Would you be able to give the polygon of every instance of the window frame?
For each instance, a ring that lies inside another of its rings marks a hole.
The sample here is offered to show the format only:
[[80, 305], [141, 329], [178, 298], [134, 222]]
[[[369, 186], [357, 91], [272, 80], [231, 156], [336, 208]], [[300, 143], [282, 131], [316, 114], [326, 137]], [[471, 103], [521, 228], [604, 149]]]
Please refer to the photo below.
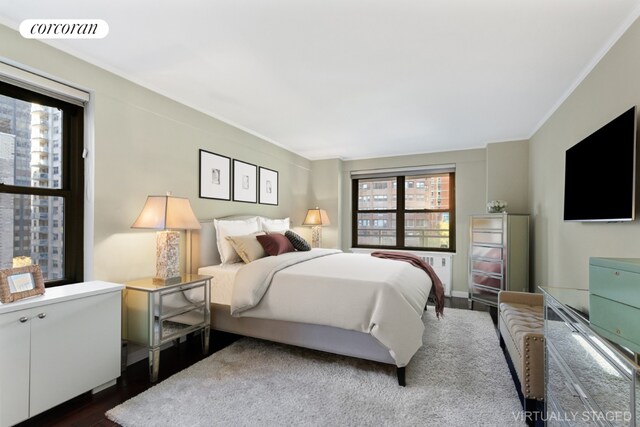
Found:
[[45, 287], [52, 287], [65, 284], [82, 282], [84, 278], [84, 160], [82, 156], [84, 148], [84, 107], [68, 102], [31, 90], [0, 81], [0, 94], [27, 102], [58, 108], [62, 110], [62, 150], [61, 161], [62, 171], [61, 188], [52, 188], [28, 186], [19, 186], [0, 183], [0, 193], [16, 195], [61, 197], [64, 201], [64, 238], [63, 242], [64, 278], [45, 281]]
[[[352, 247], [366, 249], [401, 250], [456, 253], [456, 225], [455, 184], [455, 171], [442, 172], [428, 171], [413, 171], [409, 173], [384, 176], [384, 178], [396, 178], [396, 209], [367, 209], [359, 210], [359, 180], [366, 180], [375, 179], [375, 176], [364, 176], [352, 177]], [[445, 213], [449, 212], [449, 248], [425, 247], [405, 246], [405, 214], [410, 213]], [[449, 175], [449, 209], [405, 209], [405, 186], [406, 178], [420, 175], [433, 176], [444, 175]], [[392, 246], [372, 245], [366, 245], [358, 244], [358, 214], [366, 213], [391, 213], [396, 215], [396, 245]]]

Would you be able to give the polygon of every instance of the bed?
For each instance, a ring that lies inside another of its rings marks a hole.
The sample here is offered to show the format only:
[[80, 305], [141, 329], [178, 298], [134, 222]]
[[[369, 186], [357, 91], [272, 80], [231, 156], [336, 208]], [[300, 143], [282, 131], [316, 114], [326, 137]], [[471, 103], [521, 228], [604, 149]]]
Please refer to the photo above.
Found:
[[[214, 220], [201, 221], [202, 229], [193, 234], [190, 244], [192, 264], [191, 271], [213, 276], [211, 294], [211, 329], [395, 365], [399, 384], [405, 386], [405, 368], [413, 355], [422, 345], [423, 322], [421, 318], [433, 282], [426, 273], [406, 263], [359, 254], [347, 254], [337, 250], [316, 249], [306, 252], [294, 252], [258, 259], [246, 264], [242, 262], [221, 264], [221, 253], [227, 250], [218, 246]], [[227, 221], [247, 221], [254, 217], [236, 216]]]

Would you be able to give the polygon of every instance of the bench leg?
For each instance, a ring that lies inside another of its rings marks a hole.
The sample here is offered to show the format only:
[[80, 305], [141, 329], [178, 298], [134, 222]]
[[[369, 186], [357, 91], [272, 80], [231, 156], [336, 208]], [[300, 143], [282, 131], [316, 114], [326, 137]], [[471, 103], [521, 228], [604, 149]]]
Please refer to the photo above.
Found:
[[405, 367], [397, 367], [397, 372], [398, 384], [403, 387], [406, 386], [405, 375]]
[[543, 411], [544, 403], [540, 402], [535, 399], [531, 399], [525, 398], [523, 403], [523, 407], [526, 418], [526, 424], [529, 426], [544, 426], [543, 415]]

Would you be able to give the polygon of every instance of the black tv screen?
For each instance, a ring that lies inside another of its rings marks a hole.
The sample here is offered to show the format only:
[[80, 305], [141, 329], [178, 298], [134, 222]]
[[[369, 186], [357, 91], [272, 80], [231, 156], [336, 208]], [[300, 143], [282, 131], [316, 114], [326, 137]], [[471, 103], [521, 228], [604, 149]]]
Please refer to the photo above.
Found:
[[564, 221], [631, 221], [635, 220], [636, 142], [636, 107], [634, 106], [566, 151], [564, 199]]

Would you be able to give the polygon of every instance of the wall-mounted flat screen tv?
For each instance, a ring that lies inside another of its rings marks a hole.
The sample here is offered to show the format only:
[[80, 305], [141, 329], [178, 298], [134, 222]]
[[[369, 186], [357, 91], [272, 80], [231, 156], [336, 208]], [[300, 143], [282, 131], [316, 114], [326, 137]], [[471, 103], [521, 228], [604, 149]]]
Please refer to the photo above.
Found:
[[564, 198], [564, 221], [605, 221], [609, 222], [630, 221], [635, 220], [636, 154], [636, 107], [634, 106], [566, 151]]

